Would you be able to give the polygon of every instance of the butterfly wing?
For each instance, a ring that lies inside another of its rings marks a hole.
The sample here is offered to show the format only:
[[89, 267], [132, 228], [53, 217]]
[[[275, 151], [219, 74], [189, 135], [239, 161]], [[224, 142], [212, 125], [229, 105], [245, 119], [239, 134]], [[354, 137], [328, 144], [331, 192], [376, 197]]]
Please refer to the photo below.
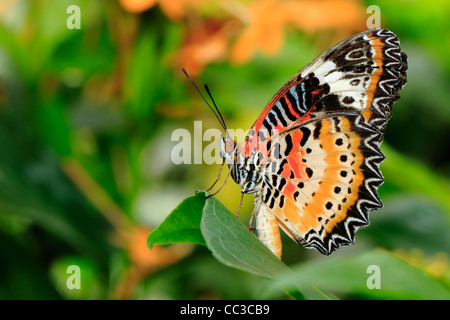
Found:
[[292, 77], [275, 95], [270, 101], [252, 127], [247, 138], [247, 155], [272, 135], [312, 118], [335, 112], [361, 113], [367, 122], [383, 134], [387, 120], [390, 118], [393, 103], [399, 98], [398, 92], [406, 83], [407, 58], [405, 54], [401, 51], [398, 38], [389, 30], [369, 30], [348, 38], [322, 54]]
[[369, 224], [368, 211], [383, 206], [376, 191], [383, 181], [379, 166], [384, 157], [379, 148], [382, 141], [386, 123], [391, 115], [392, 105], [399, 98], [398, 92], [406, 82], [406, 55], [401, 51], [397, 37], [389, 30], [370, 30], [347, 39], [321, 55], [300, 71], [283, 86], [269, 103], [253, 126], [247, 138], [247, 157], [256, 154], [260, 165], [265, 168], [261, 197], [261, 206], [275, 215], [282, 229], [292, 238], [306, 247], [313, 247], [326, 255], [341, 245], [352, 243], [356, 229]]

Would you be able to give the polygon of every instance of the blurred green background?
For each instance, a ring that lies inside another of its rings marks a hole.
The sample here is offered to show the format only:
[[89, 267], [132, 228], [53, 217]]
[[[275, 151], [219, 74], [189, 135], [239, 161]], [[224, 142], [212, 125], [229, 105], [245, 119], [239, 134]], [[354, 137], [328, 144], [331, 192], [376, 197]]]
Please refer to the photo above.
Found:
[[[181, 72], [182, 65], [199, 84], [207, 83], [230, 128], [249, 128], [275, 92], [296, 72], [320, 53], [346, 37], [366, 29], [368, 5], [378, 5], [382, 26], [397, 34], [409, 59], [408, 82], [394, 108], [383, 146], [386, 158], [381, 168], [386, 181], [379, 191], [385, 207], [371, 214], [371, 227], [358, 231], [355, 245], [339, 249], [333, 257], [357, 256], [372, 248], [383, 248], [404, 259], [444, 286], [450, 289], [450, 56], [449, 1], [397, 1], [163, 0], [82, 1], [78, 0], [1, 0], [0, 8], [0, 299], [258, 299], [258, 290], [266, 280], [220, 264], [205, 247], [183, 244], [155, 247], [151, 252], [146, 245], [147, 236], [184, 198], [210, 185], [217, 176], [219, 165], [173, 165], [170, 151], [178, 143], [170, 140], [173, 129], [182, 128], [192, 131], [194, 120], [203, 120], [203, 130], [221, 127]], [[330, 259], [284, 238], [283, 260], [290, 265]], [[240, 194], [237, 186], [231, 182], [216, 197], [233, 212], [237, 210]], [[78, 265], [81, 271], [81, 290], [69, 290], [66, 284], [69, 265]], [[253, 205], [252, 196], [246, 196], [240, 218], [246, 224]], [[80, 29], [69, 28], [77, 12], [67, 10], [72, 4], [79, 7]], [[347, 297], [371, 299], [349, 292]], [[276, 298], [288, 298], [281, 293]]]

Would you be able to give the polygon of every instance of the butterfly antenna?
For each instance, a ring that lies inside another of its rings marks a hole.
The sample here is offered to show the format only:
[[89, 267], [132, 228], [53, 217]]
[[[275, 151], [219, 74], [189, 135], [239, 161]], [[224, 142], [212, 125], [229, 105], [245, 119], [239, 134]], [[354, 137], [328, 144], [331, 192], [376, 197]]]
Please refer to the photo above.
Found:
[[218, 115], [219, 115], [223, 125], [224, 128], [227, 132], [227, 127], [223, 117], [222, 116], [213, 98], [211, 93], [210, 92], [209, 88], [205, 83], [204, 87], [213, 103], [214, 106], [216, 110]]
[[[183, 67], [181, 68], [183, 72], [188, 79], [193, 85], [204, 101], [210, 109], [214, 114], [223, 128], [227, 132], [226, 126], [220, 113], [217, 108], [213, 99], [212, 98], [211, 94], [209, 93], [209, 89], [207, 89], [207, 91], [211, 98], [218, 113], [218, 114], [215, 111], [207, 101], [195, 83], [190, 77], [184, 68]], [[218, 116], [219, 113], [220, 117]]]

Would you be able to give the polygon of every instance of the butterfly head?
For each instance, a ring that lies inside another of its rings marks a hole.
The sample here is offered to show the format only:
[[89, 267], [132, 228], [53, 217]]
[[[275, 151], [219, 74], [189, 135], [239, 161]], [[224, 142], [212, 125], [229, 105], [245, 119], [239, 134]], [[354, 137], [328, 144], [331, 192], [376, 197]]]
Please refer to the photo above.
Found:
[[221, 142], [221, 149], [220, 156], [227, 162], [230, 172], [230, 174], [234, 181], [240, 186], [243, 193], [253, 193], [259, 190], [258, 187], [261, 177], [255, 166], [250, 159], [251, 157], [245, 157], [242, 149], [242, 145], [237, 144], [235, 140], [229, 136], [227, 131], [227, 138], [222, 137]]
[[226, 161], [229, 166], [234, 166], [236, 163], [238, 146], [235, 140], [229, 136], [227, 131], [227, 136], [225, 139], [222, 135], [220, 151], [220, 156]]
[[225, 160], [228, 165], [230, 172], [231, 176], [235, 182], [239, 184], [239, 178], [238, 174], [239, 168], [239, 149], [236, 140], [230, 137], [227, 130], [227, 136], [225, 137], [222, 136], [221, 143], [221, 147], [220, 156]]

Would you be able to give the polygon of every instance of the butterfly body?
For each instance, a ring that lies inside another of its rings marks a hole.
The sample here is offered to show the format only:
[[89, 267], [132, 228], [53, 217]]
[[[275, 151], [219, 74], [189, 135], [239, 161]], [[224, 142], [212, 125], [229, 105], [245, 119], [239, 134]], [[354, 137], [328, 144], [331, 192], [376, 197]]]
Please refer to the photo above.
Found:
[[228, 135], [222, 145], [222, 155], [228, 164], [232, 178], [240, 186], [242, 193], [252, 193], [255, 199], [256, 231], [260, 240], [277, 256], [281, 258], [281, 244], [279, 228], [300, 244], [309, 248], [315, 248], [323, 254], [329, 254], [341, 245], [353, 243], [356, 230], [369, 224], [368, 212], [383, 206], [376, 191], [384, 180], [378, 166], [385, 159], [380, 149], [386, 124], [391, 114], [393, 103], [399, 98], [398, 92], [406, 82], [406, 55], [401, 51], [397, 37], [389, 30], [370, 30], [351, 37], [322, 54], [292, 77], [273, 97], [249, 131], [244, 144], [237, 145]]

